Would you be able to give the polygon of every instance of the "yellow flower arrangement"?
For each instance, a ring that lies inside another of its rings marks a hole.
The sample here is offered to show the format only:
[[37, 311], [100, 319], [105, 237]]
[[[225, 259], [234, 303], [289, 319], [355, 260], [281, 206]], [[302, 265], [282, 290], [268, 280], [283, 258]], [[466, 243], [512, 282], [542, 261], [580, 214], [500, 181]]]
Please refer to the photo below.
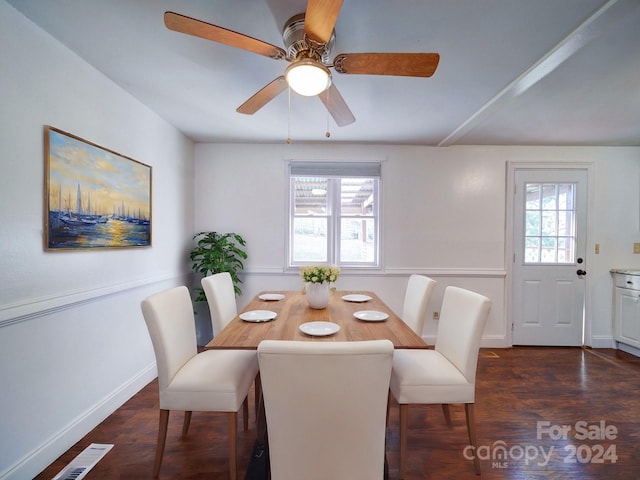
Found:
[[320, 283], [327, 282], [331, 283], [336, 282], [340, 272], [339, 267], [326, 265], [318, 265], [314, 266], [304, 266], [300, 267], [300, 275], [305, 283]]

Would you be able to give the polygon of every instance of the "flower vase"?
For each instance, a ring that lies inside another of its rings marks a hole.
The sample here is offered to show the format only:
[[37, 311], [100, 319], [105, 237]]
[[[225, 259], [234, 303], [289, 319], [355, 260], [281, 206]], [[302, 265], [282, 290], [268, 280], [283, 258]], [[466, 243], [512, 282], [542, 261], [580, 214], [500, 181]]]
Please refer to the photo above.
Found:
[[327, 307], [329, 303], [329, 282], [318, 283], [314, 283], [308, 282], [306, 285], [306, 297], [309, 304], [310, 308], [315, 309], [323, 309]]

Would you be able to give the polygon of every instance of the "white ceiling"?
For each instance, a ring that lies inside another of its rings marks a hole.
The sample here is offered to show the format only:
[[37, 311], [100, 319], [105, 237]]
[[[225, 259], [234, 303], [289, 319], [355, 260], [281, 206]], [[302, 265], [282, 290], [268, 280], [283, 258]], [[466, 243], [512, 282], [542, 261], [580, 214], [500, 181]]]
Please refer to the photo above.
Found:
[[441, 56], [439, 67], [432, 78], [333, 74], [334, 82], [357, 119], [354, 124], [337, 128], [319, 99], [299, 96], [287, 90], [252, 116], [237, 113], [235, 108], [284, 71], [288, 63], [168, 30], [163, 24], [164, 11], [172, 11], [206, 21], [283, 47], [281, 29], [287, 18], [306, 9], [304, 0], [9, 0], [7, 2], [196, 142], [285, 142], [289, 136], [295, 142], [349, 142], [430, 145], [640, 145], [640, 0], [345, 0], [336, 25], [336, 46], [331, 54], [369, 52], [438, 52]]

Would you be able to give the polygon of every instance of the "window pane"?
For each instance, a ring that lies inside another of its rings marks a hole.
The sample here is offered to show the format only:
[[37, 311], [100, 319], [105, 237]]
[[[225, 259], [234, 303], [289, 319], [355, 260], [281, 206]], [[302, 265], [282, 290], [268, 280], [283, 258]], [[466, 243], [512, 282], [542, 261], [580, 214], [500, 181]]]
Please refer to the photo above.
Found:
[[525, 235], [541, 235], [540, 218], [540, 211], [526, 211], [526, 218]]
[[574, 253], [574, 239], [569, 237], [559, 237], [558, 240], [558, 263], [573, 263]]
[[541, 240], [541, 244], [543, 248], [551, 248], [555, 249], [556, 243], [556, 239], [553, 237], [542, 237]]
[[575, 225], [573, 220], [574, 218], [574, 212], [570, 211], [560, 211], [558, 221], [558, 235], [563, 236], [573, 236], [574, 232]]
[[540, 241], [539, 237], [526, 237], [525, 242], [525, 262], [530, 263], [539, 263], [540, 259]]
[[559, 189], [558, 208], [562, 210], [575, 210], [574, 202], [575, 202], [575, 184], [560, 184]]
[[327, 203], [328, 181], [326, 178], [312, 177], [292, 177], [292, 186], [294, 189], [294, 215], [309, 215], [318, 214], [323, 215], [327, 214]]
[[374, 209], [374, 180], [363, 178], [342, 178], [340, 184], [340, 204], [342, 216], [355, 215], [361, 216], [364, 215], [373, 215]]
[[543, 185], [542, 200], [542, 210], [557, 210], [557, 185], [553, 185], [545, 184]]
[[542, 236], [553, 236], [557, 235], [557, 213], [554, 211], [543, 211], [542, 216]]
[[546, 263], [556, 263], [556, 239], [552, 237], [543, 237], [542, 242], [541, 258], [541, 262]]
[[540, 185], [536, 184], [526, 184], [526, 203], [525, 208], [528, 209], [536, 209], [536, 210], [540, 208]]
[[328, 249], [327, 244], [327, 219], [320, 217], [294, 218], [293, 261], [305, 261], [324, 262], [328, 261], [327, 254]]
[[361, 218], [357, 219], [347, 218], [341, 218], [341, 225], [340, 256], [340, 262], [351, 263], [369, 263], [375, 261], [375, 246], [374, 242], [375, 230], [375, 223], [373, 219], [369, 219]]

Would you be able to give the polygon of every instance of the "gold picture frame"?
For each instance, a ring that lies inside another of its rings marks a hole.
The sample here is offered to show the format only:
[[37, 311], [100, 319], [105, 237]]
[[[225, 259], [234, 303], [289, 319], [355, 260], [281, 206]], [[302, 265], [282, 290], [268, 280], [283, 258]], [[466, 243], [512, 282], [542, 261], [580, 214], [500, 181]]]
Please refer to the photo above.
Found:
[[58, 251], [103, 248], [108, 249], [150, 247], [152, 236], [151, 214], [152, 210], [152, 170], [150, 166], [51, 126], [45, 126], [44, 248], [48, 251]]

